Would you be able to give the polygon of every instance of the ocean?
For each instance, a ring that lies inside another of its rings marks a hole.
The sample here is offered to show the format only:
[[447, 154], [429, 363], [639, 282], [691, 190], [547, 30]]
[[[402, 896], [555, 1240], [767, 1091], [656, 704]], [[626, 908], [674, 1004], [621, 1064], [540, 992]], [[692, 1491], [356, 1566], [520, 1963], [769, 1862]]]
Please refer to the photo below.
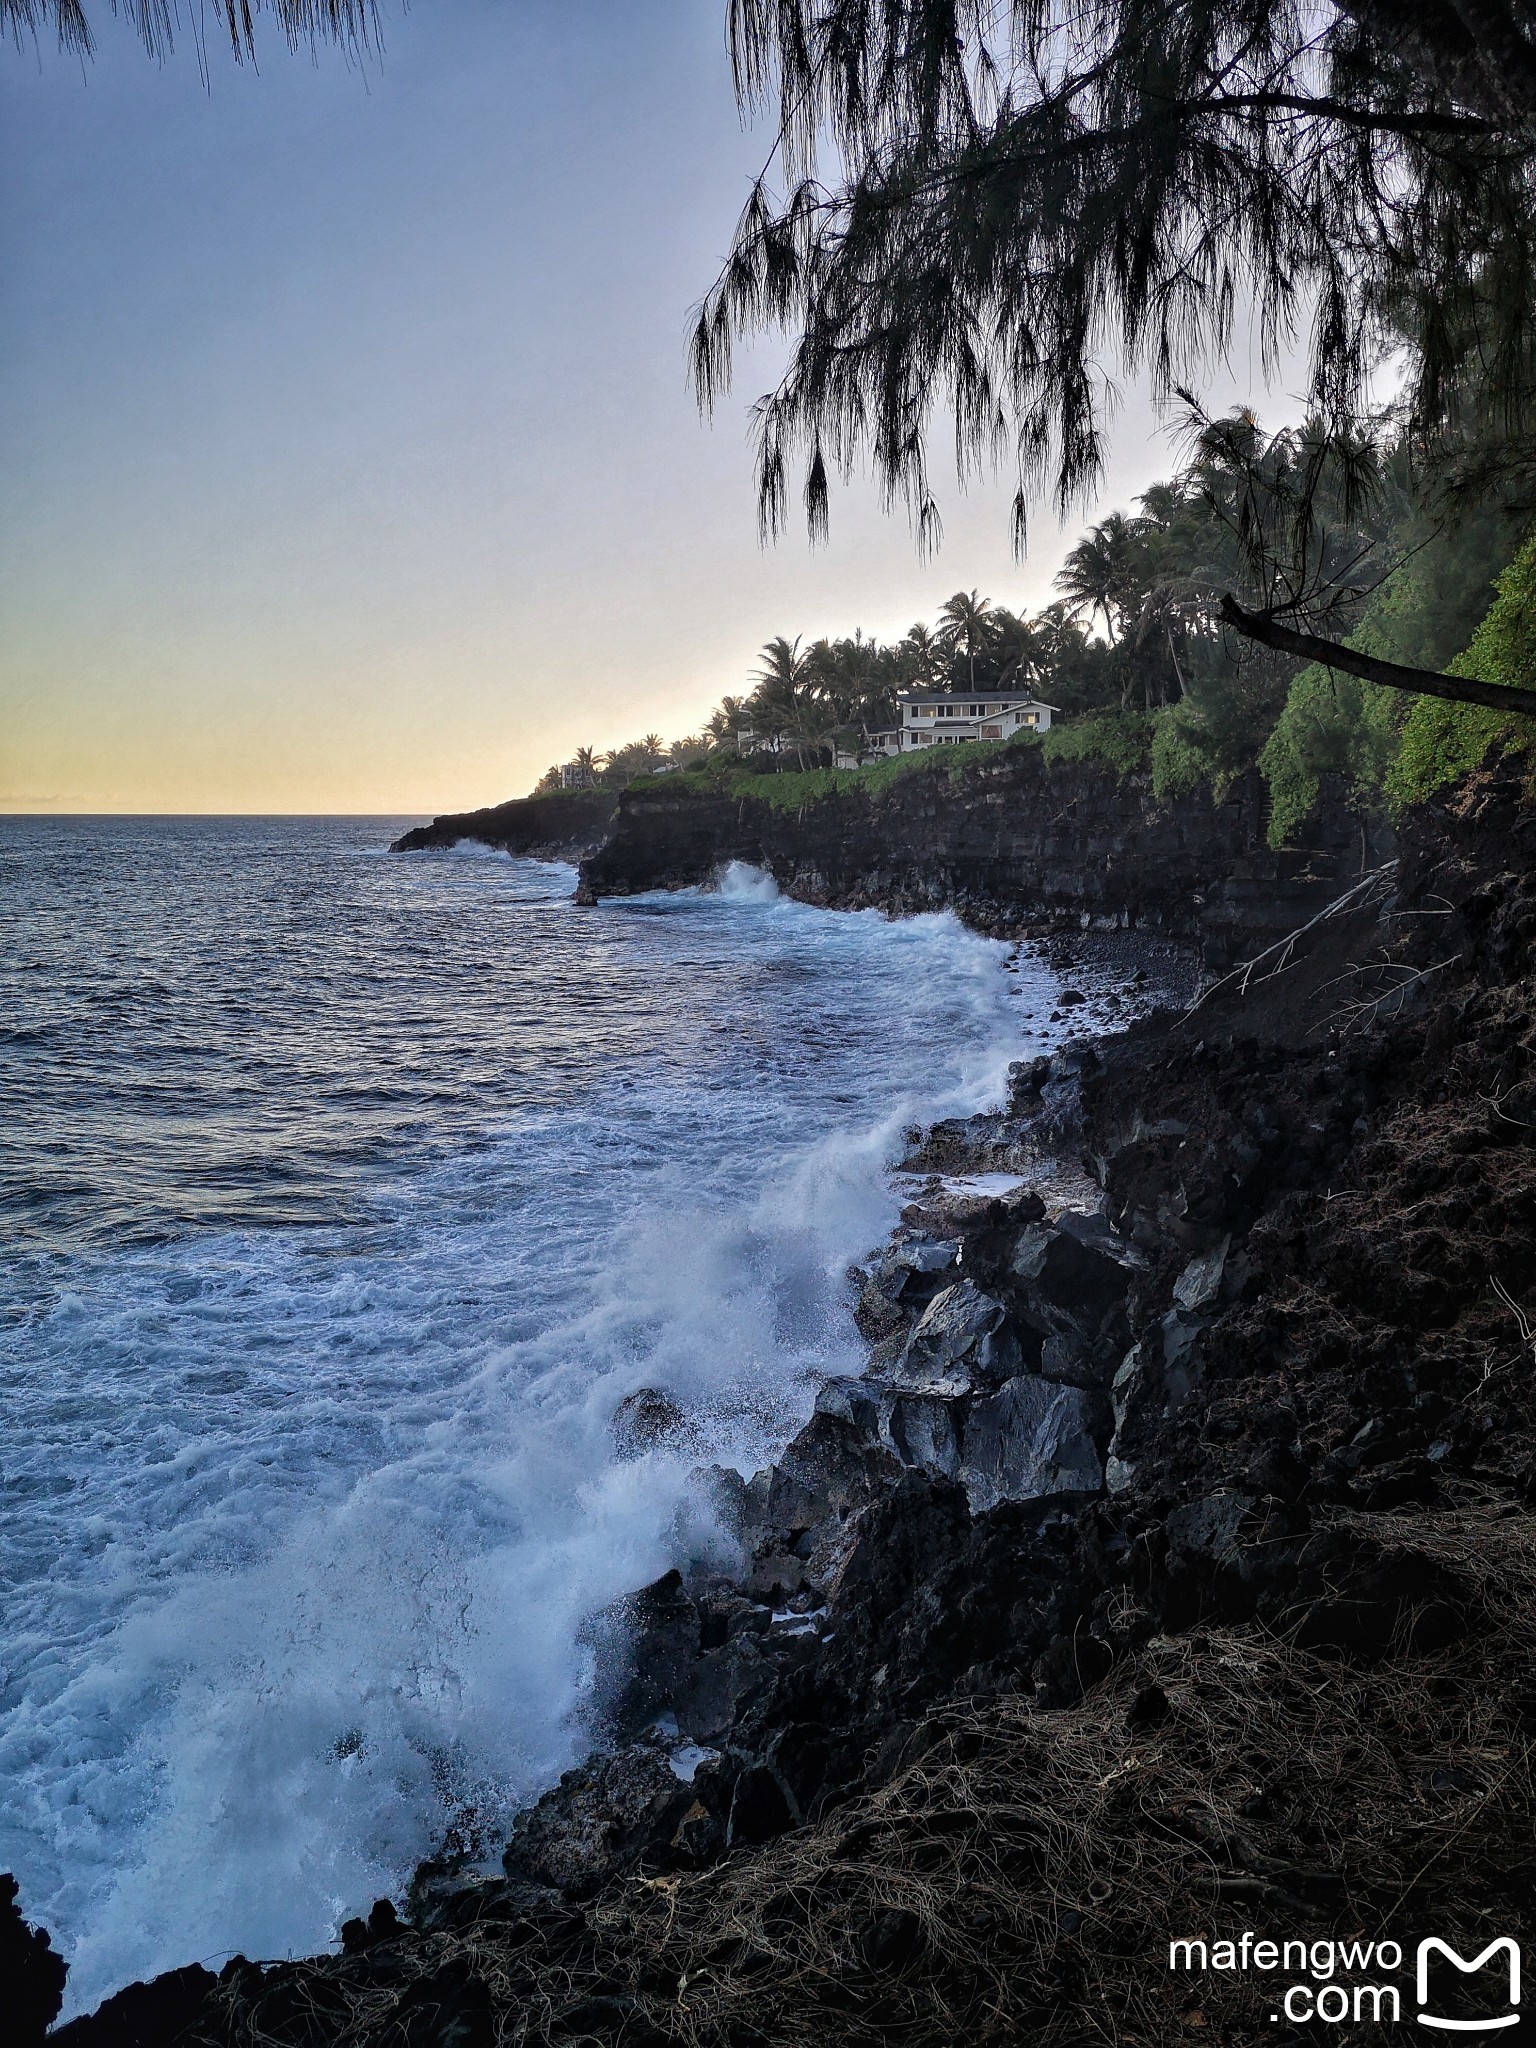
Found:
[[[194, 1959], [301, 1954], [329, 1944], [340, 1920], [399, 1890], [455, 1817], [477, 1814], [487, 1837], [582, 1753], [594, 1673], [589, 1618], [685, 1556], [720, 1544], [686, 1479], [701, 1457], [760, 1466], [808, 1414], [821, 1377], [862, 1365], [846, 1268], [889, 1230], [902, 1198], [889, 1173], [907, 1126], [995, 1102], [1057, 987], [1046, 968], [943, 917], [829, 913], [782, 900], [766, 877], [733, 868], [716, 889], [574, 907], [572, 869], [470, 850], [399, 857], [384, 850], [407, 819], [0, 819], [0, 1384], [0, 1863], [70, 1961], [69, 2012], [135, 1978]], [[694, 1423], [695, 1448], [619, 1460], [607, 1424], [624, 1394], [663, 1386]]]

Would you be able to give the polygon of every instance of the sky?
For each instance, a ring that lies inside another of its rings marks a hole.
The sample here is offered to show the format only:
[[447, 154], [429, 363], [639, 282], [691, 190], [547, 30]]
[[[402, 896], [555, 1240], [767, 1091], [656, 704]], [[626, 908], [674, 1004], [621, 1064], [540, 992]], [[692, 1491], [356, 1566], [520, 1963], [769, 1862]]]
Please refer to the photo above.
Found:
[[[773, 635], [899, 634], [961, 587], [1021, 610], [1040, 606], [1079, 527], [1041, 516], [1024, 563], [1009, 549], [1009, 480], [941, 491], [946, 539], [929, 563], [864, 483], [835, 498], [830, 545], [813, 550], [799, 529], [767, 550], [758, 541], [747, 407], [773, 380], [782, 344], [754, 349], [711, 424], [700, 420], [686, 376], [689, 315], [715, 276], [768, 138], [741, 126], [715, 0], [384, 0], [383, 56], [364, 65], [268, 43], [254, 67], [212, 50], [205, 83], [189, 41], [158, 65], [97, 0], [95, 59], [0, 48], [0, 811], [433, 814], [517, 795], [576, 748], [694, 732], [723, 694], [747, 689], [758, 648]], [[1148, 401], [1125, 393], [1101, 513], [1170, 471], [1175, 453]], [[1207, 386], [1213, 403], [1252, 392], [1250, 364]]]

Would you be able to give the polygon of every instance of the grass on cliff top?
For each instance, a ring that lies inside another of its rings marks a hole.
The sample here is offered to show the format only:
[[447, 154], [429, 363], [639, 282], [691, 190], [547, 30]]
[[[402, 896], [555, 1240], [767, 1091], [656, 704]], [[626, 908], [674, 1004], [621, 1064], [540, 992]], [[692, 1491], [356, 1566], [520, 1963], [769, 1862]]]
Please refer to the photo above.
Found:
[[[757, 799], [781, 810], [796, 810], [830, 796], [852, 792], [876, 795], [913, 773], [945, 772], [956, 782], [972, 761], [999, 753], [1012, 742], [976, 742], [883, 758], [856, 770], [826, 769], [757, 773], [726, 762], [666, 777], [666, 790]], [[635, 790], [655, 790], [656, 782], [647, 777], [629, 785]]]
[[[703, 767], [664, 777], [659, 786], [670, 792], [755, 799], [783, 811], [797, 811], [832, 796], [857, 793], [876, 797], [914, 774], [944, 775], [952, 785], [960, 785], [974, 768], [1019, 748], [1039, 747], [1046, 763], [1097, 761], [1123, 777], [1146, 767], [1151, 745], [1150, 721], [1140, 714], [1111, 713], [1054, 727], [1044, 735], [1022, 732], [1004, 741], [967, 742], [885, 757], [856, 770], [833, 769], [756, 773], [721, 757]], [[659, 779], [643, 776], [629, 785], [636, 792], [656, 792]]]

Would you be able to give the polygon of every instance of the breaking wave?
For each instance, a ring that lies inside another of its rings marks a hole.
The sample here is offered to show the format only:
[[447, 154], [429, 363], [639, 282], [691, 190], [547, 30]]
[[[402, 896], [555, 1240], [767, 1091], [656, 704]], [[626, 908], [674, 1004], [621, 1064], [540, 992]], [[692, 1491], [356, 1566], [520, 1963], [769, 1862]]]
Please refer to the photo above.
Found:
[[[455, 1820], [493, 1840], [510, 1812], [574, 1760], [593, 1677], [586, 1619], [712, 1536], [684, 1484], [700, 1455], [759, 1464], [807, 1412], [820, 1376], [857, 1365], [845, 1270], [894, 1220], [889, 1168], [907, 1125], [992, 1100], [1024, 1041], [998, 947], [939, 915], [895, 923], [794, 905], [752, 870], [728, 869], [717, 890], [574, 908], [569, 870], [531, 862], [364, 858], [382, 836], [351, 821], [99, 822], [8, 820], [0, 855], [34, 972], [7, 974], [10, 1014], [29, 1040], [0, 1050], [34, 1136], [0, 1156], [0, 1201], [21, 1224], [4, 1268], [7, 1612], [0, 1705], [0, 1858], [71, 1960], [70, 2009], [187, 1959], [306, 1952], [407, 1875]], [[617, 1401], [641, 1385], [664, 1385], [696, 1425], [694, 1449], [617, 1461], [607, 1427]]]

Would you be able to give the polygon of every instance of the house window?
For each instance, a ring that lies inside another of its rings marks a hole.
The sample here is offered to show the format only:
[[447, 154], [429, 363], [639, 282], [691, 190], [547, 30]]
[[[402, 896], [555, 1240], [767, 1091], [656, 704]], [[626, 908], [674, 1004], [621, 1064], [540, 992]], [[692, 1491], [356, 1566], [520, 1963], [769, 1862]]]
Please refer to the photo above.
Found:
[[983, 724], [980, 736], [984, 739], [1000, 739], [1002, 735], [1002, 728], [999, 723]]

